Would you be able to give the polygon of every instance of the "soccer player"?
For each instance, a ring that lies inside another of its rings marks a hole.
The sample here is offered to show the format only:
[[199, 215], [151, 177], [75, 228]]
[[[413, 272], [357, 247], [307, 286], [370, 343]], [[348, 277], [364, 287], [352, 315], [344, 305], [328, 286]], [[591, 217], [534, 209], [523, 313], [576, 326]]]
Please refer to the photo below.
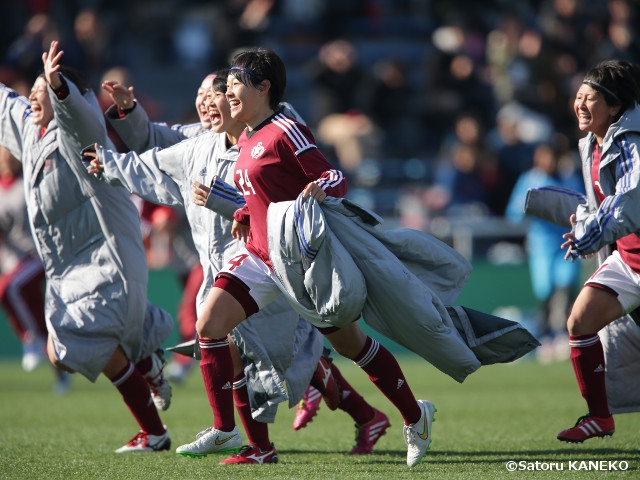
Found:
[[103, 117], [92, 92], [84, 87], [74, 72], [64, 69], [59, 62], [64, 51], [58, 51], [58, 41], [52, 41], [48, 52], [43, 53], [44, 73], [36, 79], [28, 100], [0, 83], [0, 143], [22, 162], [29, 222], [45, 270], [49, 360], [57, 367], [69, 372], [77, 371], [93, 383], [102, 372], [119, 391], [139, 427], [139, 433], [115, 452], [150, 452], [170, 449], [170, 435], [159, 416], [158, 409], [167, 409], [171, 398], [171, 388], [162, 375], [162, 356], [156, 352], [172, 330], [173, 322], [171, 315], [146, 301], [147, 267], [137, 212], [125, 189], [110, 187], [87, 175], [78, 154], [83, 146], [97, 141], [108, 142]]
[[[255, 49], [235, 55], [229, 76], [226, 93], [233, 119], [247, 124], [238, 142], [240, 152], [234, 171], [236, 187], [243, 193], [246, 204], [234, 214], [232, 233], [237, 238], [245, 238], [249, 224], [248, 242], [217, 276], [213, 287], [208, 294], [196, 324], [202, 357], [201, 366], [205, 387], [214, 417], [214, 425], [199, 434], [194, 442], [178, 447], [177, 451], [183, 453], [196, 452], [204, 448], [214, 450], [219, 443], [240, 442], [240, 434], [234, 422], [232, 394], [224, 387], [233, 380], [233, 362], [227, 336], [231, 330], [281, 295], [270, 267], [266, 224], [267, 207], [270, 203], [295, 199], [302, 191], [304, 199], [312, 196], [320, 203], [329, 195], [340, 197], [346, 193], [346, 182], [342, 173], [334, 169], [317, 148], [310, 130], [277, 110], [286, 86], [286, 70], [282, 61], [272, 50]], [[396, 360], [391, 353], [361, 330], [356, 321], [344, 328], [325, 327], [322, 332], [338, 353], [356, 362], [390, 401], [398, 408], [405, 421], [404, 436], [408, 447], [407, 464], [414, 467], [421, 459], [431, 442], [431, 425], [435, 409], [432, 403], [424, 400], [416, 401]], [[268, 457], [270, 451], [259, 453]]]
[[561, 248], [566, 249], [565, 259], [588, 258], [602, 248], [615, 245], [615, 249], [585, 283], [576, 300], [567, 321], [571, 360], [580, 391], [587, 404], [588, 413], [578, 419], [574, 427], [562, 431], [556, 436], [560, 441], [581, 442], [590, 438], [611, 435], [615, 432], [615, 424], [607, 402], [604, 352], [598, 333], [601, 329], [640, 306], [640, 239], [637, 233], [640, 228], [640, 218], [636, 212], [640, 197], [640, 66], [623, 60], [603, 61], [588, 71], [578, 89], [574, 103], [574, 109], [579, 129], [588, 135], [578, 142], [587, 193], [587, 203], [579, 205], [575, 213], [571, 215], [572, 231], [563, 235], [564, 241]]

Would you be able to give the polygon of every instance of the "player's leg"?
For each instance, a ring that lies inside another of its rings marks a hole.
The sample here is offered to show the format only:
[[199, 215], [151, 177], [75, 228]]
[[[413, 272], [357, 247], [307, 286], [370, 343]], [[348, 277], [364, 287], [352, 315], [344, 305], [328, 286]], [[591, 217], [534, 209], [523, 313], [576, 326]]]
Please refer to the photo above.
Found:
[[375, 445], [390, 426], [389, 419], [384, 413], [370, 405], [346, 380], [336, 365], [332, 362], [331, 367], [333, 375], [339, 386], [341, 397], [338, 408], [349, 414], [355, 422], [356, 432], [356, 444], [347, 454], [365, 454], [372, 453]]
[[159, 417], [158, 411], [151, 399], [151, 392], [146, 380], [142, 374], [126, 356], [119, 346], [114, 352], [103, 371], [117, 389], [140, 427], [140, 432], [133, 437], [127, 444], [117, 450], [116, 453], [133, 452], [148, 452], [168, 450], [171, 444], [169, 433]]
[[431, 426], [435, 409], [432, 403], [425, 400], [416, 400], [397, 361], [387, 349], [362, 331], [356, 321], [346, 327], [325, 335], [336, 351], [342, 355], [352, 360], [367, 373], [370, 379], [377, 387], [396, 407], [403, 417], [405, 425], [404, 430], [405, 441], [408, 447], [407, 464], [411, 466], [417, 465], [431, 444]]
[[[214, 452], [238, 451], [242, 444], [242, 437], [235, 423], [233, 405], [234, 368], [228, 334], [231, 330], [247, 317], [243, 304], [235, 298], [234, 294], [228, 292], [229, 289], [248, 301], [253, 301], [247, 292], [237, 293], [236, 289], [241, 288], [239, 282], [226, 278], [211, 289], [204, 303], [202, 312], [196, 323], [201, 359], [200, 366], [205, 388], [213, 414], [213, 425], [198, 434], [195, 441], [176, 448], [176, 453], [190, 457], [202, 457]], [[257, 305], [256, 305], [251, 309], [257, 311]]]
[[567, 323], [571, 351], [570, 356], [576, 378], [582, 395], [587, 403], [588, 414], [579, 418], [574, 427], [564, 430], [558, 434], [557, 438], [562, 441], [573, 442], [580, 442], [593, 437], [613, 434], [615, 429], [613, 417], [610, 413], [607, 400], [605, 380], [605, 361], [603, 348], [597, 332], [623, 314], [623, 309], [618, 299], [608, 290], [587, 285], [582, 289], [575, 302]]
[[270, 440], [268, 423], [256, 421], [252, 415], [246, 378], [239, 350], [230, 338], [230, 345], [234, 367], [234, 373], [233, 394], [236, 407], [248, 438], [248, 444], [240, 448], [239, 452], [221, 461], [221, 465], [234, 464], [255, 464], [278, 463], [278, 454]]

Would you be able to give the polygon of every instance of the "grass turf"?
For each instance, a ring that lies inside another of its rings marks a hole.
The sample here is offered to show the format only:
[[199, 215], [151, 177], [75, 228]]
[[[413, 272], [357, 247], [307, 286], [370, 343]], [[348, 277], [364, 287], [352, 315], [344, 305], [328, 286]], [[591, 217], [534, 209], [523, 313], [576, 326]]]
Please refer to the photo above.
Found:
[[[433, 428], [431, 449], [421, 463], [411, 469], [406, 466], [406, 451], [402, 436], [402, 420], [395, 409], [351, 362], [336, 360], [345, 377], [371, 404], [387, 413], [393, 425], [378, 442], [374, 455], [348, 456], [343, 454], [353, 445], [355, 432], [351, 418], [342, 411], [330, 412], [324, 403], [311, 425], [295, 433], [291, 427], [294, 411], [281, 405], [276, 422], [269, 430], [280, 457], [279, 464], [259, 466], [218, 466], [223, 454], [210, 455], [203, 459], [188, 459], [175, 454], [175, 448], [194, 439], [197, 432], [211, 425], [212, 419], [199, 371], [194, 370], [185, 384], [175, 386], [172, 406], [160, 416], [168, 426], [173, 442], [171, 451], [151, 454], [119, 454], [112, 453], [137, 432], [137, 427], [118, 393], [103, 376], [94, 384], [75, 374], [71, 389], [64, 397], [52, 394], [53, 372], [44, 364], [32, 373], [22, 372], [18, 361], [0, 362], [0, 478], [13, 479], [198, 479], [254, 478], [283, 479], [361, 479], [450, 478], [455, 479], [536, 478], [597, 478], [614, 475], [629, 478], [639, 478], [640, 414], [616, 415], [616, 433], [611, 437], [590, 440], [582, 444], [566, 444], [555, 439], [557, 432], [572, 425], [586, 410], [568, 361], [543, 366], [527, 358], [513, 364], [483, 367], [460, 385], [416, 357], [407, 355], [398, 357], [417, 398], [433, 400], [438, 410]], [[569, 468], [589, 467], [588, 461], [606, 461], [627, 471], [584, 469], [575, 471]], [[511, 473], [506, 470], [507, 461], [515, 461], [522, 470]]]

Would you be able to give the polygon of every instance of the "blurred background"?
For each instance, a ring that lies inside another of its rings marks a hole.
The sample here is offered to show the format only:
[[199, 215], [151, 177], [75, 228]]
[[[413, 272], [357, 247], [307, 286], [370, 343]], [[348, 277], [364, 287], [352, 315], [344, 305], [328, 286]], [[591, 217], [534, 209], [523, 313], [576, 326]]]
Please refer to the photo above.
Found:
[[[269, 46], [283, 58], [288, 70], [286, 98], [307, 121], [325, 155], [349, 177], [349, 198], [379, 213], [385, 220], [382, 228], [410, 227], [428, 232], [452, 245], [472, 261], [475, 270], [458, 303], [523, 322], [542, 339], [563, 334], [564, 317], [585, 273], [594, 270], [586, 264], [568, 285], [556, 285], [553, 264], [537, 279], [531, 266], [558, 253], [561, 238], [557, 236], [557, 246], [542, 252], [530, 248], [537, 228], [524, 216], [514, 187], [532, 168], [544, 172], [549, 182], [581, 188], [581, 172], [576, 148], [579, 137], [572, 106], [574, 95], [586, 71], [604, 58], [640, 59], [638, 0], [259, 0], [3, 0], [0, 21], [0, 81], [26, 95], [42, 66], [41, 55], [52, 39], [60, 39], [64, 62], [83, 72], [98, 94], [102, 80], [113, 79], [135, 87], [136, 97], [153, 119], [172, 124], [198, 122], [193, 99], [204, 75], [227, 65], [234, 53], [246, 46]], [[171, 263], [176, 256], [170, 231], [150, 229], [148, 245], [152, 274], [149, 298], [175, 314], [181, 287]], [[19, 355], [20, 345], [1, 321], [0, 356]], [[566, 352], [556, 351], [540, 361], [563, 359]]]

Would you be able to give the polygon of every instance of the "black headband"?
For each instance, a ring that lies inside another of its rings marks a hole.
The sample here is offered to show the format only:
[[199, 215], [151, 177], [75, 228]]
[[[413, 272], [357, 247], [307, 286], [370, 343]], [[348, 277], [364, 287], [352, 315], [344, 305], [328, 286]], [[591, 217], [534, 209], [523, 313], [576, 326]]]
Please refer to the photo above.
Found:
[[613, 92], [611, 90], [604, 86], [599, 83], [592, 80], [583, 80], [582, 84], [583, 83], [602, 91], [603, 92], [609, 95], [613, 100], [619, 104], [621, 104], [622, 103], [618, 96]]

